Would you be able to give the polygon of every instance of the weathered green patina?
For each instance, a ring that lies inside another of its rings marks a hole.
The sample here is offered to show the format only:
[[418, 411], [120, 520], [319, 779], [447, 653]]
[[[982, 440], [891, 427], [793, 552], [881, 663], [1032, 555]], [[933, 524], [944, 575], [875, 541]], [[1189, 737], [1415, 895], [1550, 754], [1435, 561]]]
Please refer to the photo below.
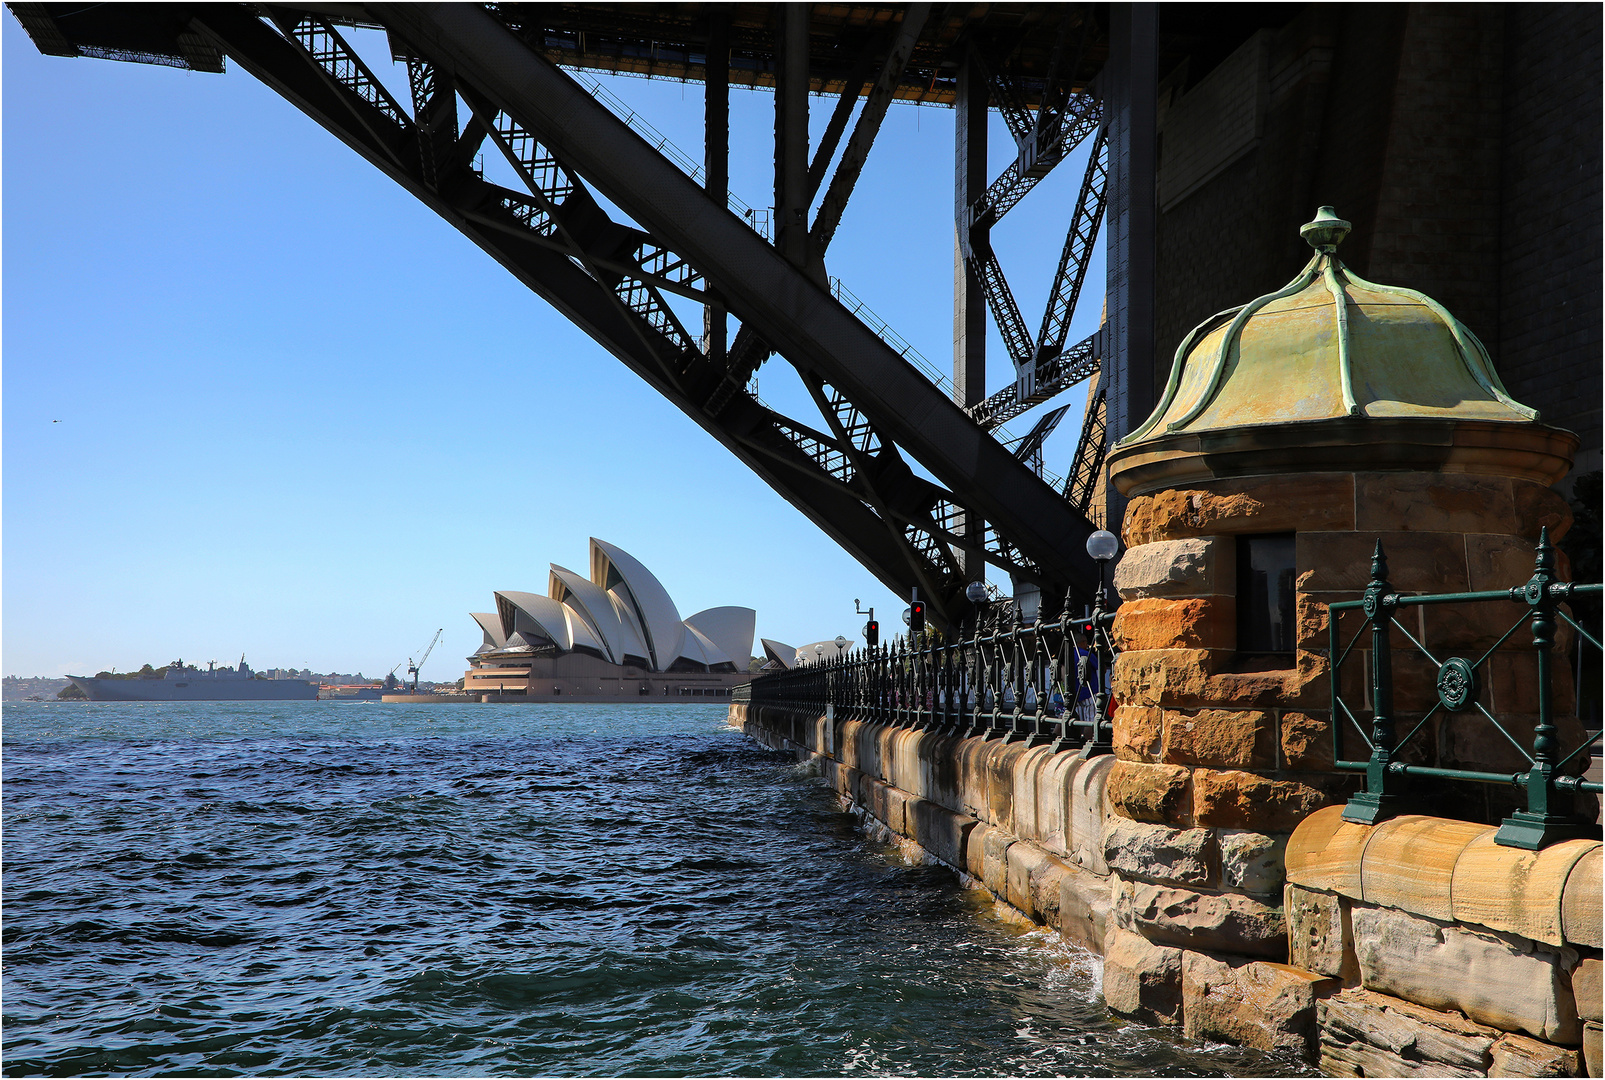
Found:
[[1234, 476], [1350, 469], [1472, 473], [1522, 477], [1548, 485], [1566, 474], [1578, 441], [1574, 434], [1540, 423], [1538, 413], [1508, 395], [1482, 342], [1440, 304], [1416, 290], [1368, 282], [1337, 258], [1336, 251], [1351, 225], [1324, 206], [1299, 232], [1315, 251], [1303, 269], [1281, 289], [1209, 317], [1181, 340], [1160, 404], [1142, 425], [1118, 441], [1110, 454], [1111, 479], [1128, 496]]

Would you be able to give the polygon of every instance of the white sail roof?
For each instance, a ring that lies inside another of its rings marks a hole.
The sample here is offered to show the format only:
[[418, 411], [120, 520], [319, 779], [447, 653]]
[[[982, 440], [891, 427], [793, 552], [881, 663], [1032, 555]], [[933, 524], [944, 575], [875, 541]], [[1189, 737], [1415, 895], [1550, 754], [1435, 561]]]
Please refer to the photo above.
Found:
[[679, 659], [687, 659], [708, 667], [719, 664], [732, 662], [730, 657], [726, 654], [713, 642], [694, 627], [687, 624]]
[[494, 649], [506, 647], [507, 636], [503, 629], [499, 615], [492, 613], [471, 613], [471, 616], [480, 627], [484, 635], [484, 644]]
[[777, 663], [788, 670], [796, 667], [797, 652], [795, 648], [780, 642], [769, 639], [761, 639], [761, 643], [764, 650], [767, 661]]
[[551, 597], [576, 610], [602, 640], [608, 657], [613, 663], [623, 664], [628, 656], [649, 661], [649, 652], [633, 612], [623, 603], [589, 580], [556, 564], [550, 564], [549, 592]]
[[735, 606], [723, 606], [706, 609], [686, 618], [683, 622], [710, 640], [741, 670], [745, 670], [750, 658], [755, 631], [756, 613], [754, 609]]
[[515, 633], [522, 633], [528, 640], [531, 633], [553, 643], [562, 651], [571, 651], [574, 646], [569, 614], [564, 606], [546, 596], [520, 591], [497, 591], [495, 595], [501, 624], [504, 634], [510, 640]]
[[626, 604], [634, 613], [643, 631], [653, 670], [664, 670], [682, 654], [685, 627], [672, 600], [656, 577], [632, 556], [615, 546], [591, 537], [591, 581]]

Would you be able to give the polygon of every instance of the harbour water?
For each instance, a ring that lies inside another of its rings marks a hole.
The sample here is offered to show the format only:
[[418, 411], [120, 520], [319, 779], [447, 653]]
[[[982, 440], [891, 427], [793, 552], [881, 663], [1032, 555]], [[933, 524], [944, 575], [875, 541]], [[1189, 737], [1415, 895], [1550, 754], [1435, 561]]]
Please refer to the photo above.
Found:
[[1301, 1065], [1111, 1019], [1100, 1004], [1098, 960], [1041, 931], [1023, 932], [943, 868], [914, 866], [862, 835], [817, 779], [725, 726], [725, 706], [426, 706], [286, 702], [181, 704], [7, 703], [4, 707], [4, 1074], [9, 1075], [1000, 1075], [1305, 1075]]

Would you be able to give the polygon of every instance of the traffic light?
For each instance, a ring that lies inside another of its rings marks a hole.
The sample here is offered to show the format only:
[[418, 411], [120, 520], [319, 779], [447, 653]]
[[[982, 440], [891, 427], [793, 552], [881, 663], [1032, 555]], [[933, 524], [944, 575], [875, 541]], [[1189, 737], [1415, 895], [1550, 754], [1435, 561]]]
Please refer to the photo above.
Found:
[[913, 600], [910, 605], [909, 614], [909, 623], [910, 639], [917, 641], [923, 634], [925, 626], [925, 615], [923, 601]]
[[866, 646], [872, 648], [878, 646], [878, 638], [879, 634], [878, 621], [874, 620], [869, 620], [864, 626], [863, 630], [865, 637]]

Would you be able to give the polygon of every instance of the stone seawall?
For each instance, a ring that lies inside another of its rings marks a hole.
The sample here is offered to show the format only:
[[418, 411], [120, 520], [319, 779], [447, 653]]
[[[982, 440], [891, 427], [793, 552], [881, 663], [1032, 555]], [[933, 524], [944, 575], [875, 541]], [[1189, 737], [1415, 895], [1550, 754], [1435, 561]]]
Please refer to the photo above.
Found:
[[1104, 996], [1112, 1012], [1144, 1022], [1181, 1026], [1189, 1036], [1300, 1054], [1332, 1075], [1600, 1075], [1600, 844], [1576, 841], [1537, 854], [1493, 847], [1486, 828], [1434, 818], [1401, 818], [1373, 828], [1342, 823], [1338, 806], [1314, 812], [1288, 834], [1233, 828], [1178, 829], [1125, 816], [1108, 791], [1116, 760], [978, 738], [959, 738], [769, 706], [734, 703], [730, 723], [766, 747], [814, 761], [840, 798], [1035, 921], [1104, 957]]

